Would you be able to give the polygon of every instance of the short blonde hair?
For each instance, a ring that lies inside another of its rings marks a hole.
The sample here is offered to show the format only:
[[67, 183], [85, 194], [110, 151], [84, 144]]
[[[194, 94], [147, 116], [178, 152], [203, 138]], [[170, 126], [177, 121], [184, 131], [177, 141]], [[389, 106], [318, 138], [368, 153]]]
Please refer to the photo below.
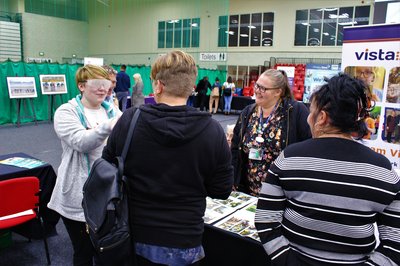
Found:
[[190, 55], [182, 51], [173, 51], [168, 53], [157, 58], [157, 59], [153, 64], [151, 70], [151, 76], [152, 80], [158, 80], [162, 82], [165, 87], [164, 92], [172, 96], [183, 97], [187, 98], [191, 95], [193, 87], [194, 87], [197, 75], [197, 68], [193, 57]]
[[79, 68], [76, 73], [75, 78], [78, 87], [79, 83], [83, 83], [90, 79], [94, 79], [103, 78], [109, 80], [109, 75], [107, 71], [102, 67], [89, 64]]

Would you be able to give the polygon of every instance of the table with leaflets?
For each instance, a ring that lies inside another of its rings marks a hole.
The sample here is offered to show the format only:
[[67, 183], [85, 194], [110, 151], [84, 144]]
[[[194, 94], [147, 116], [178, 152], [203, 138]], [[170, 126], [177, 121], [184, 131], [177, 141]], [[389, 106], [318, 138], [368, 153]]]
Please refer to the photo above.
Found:
[[[24, 153], [15, 153], [11, 154], [0, 155], [0, 181], [15, 178], [31, 176], [34, 176], [38, 177], [40, 185], [39, 212], [43, 219], [46, 231], [50, 233], [53, 231], [55, 232], [55, 227], [60, 217], [59, 214], [52, 210], [47, 208], [47, 204], [49, 201], [56, 182], [57, 177], [53, 167], [49, 164]], [[41, 238], [40, 234], [39, 225], [36, 220], [32, 220], [19, 228], [18, 232], [23, 234], [32, 238]]]
[[203, 236], [203, 246], [205, 251], [206, 257], [202, 260], [201, 265], [244, 265], [248, 266], [265, 265], [270, 265], [270, 260], [263, 248], [254, 225], [254, 218], [257, 202], [257, 198], [243, 193], [234, 191], [227, 200], [220, 200], [207, 198], [207, 206], [204, 218], [205, 224], [205, 230]]

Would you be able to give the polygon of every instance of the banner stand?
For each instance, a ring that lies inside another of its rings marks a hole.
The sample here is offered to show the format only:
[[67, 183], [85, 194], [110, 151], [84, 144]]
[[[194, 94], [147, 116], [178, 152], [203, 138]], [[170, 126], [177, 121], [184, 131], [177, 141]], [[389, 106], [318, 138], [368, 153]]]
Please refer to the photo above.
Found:
[[52, 110], [56, 109], [56, 96], [58, 96], [60, 97], [60, 101], [62, 104], [62, 95], [60, 94], [53, 94], [48, 96], [51, 96], [49, 97], [48, 98], [48, 105], [49, 107], [48, 112], [49, 122], [51, 122], [53, 121], [53, 117], [55, 112]]
[[[34, 122], [35, 122], [35, 125], [37, 125], [36, 113], [35, 112], [34, 103], [32, 98], [17, 98], [17, 127], [20, 127], [21, 109], [21, 104], [23, 100], [29, 100], [32, 109]], [[26, 101], [24, 101], [24, 104], [26, 110]]]

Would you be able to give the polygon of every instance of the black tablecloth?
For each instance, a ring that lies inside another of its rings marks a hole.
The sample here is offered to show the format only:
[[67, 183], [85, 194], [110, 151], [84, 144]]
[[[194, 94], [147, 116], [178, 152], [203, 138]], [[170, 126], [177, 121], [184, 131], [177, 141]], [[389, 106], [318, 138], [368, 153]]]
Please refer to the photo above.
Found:
[[[9, 179], [30, 176], [34, 176], [38, 177], [40, 184], [41, 193], [40, 194], [39, 206], [39, 210], [41, 217], [42, 217], [47, 231], [50, 232], [55, 229], [55, 227], [60, 217], [58, 213], [52, 210], [47, 208], [47, 204], [51, 197], [52, 192], [54, 188], [57, 176], [53, 169], [51, 165], [46, 163], [46, 164], [30, 169], [13, 166], [10, 165], [0, 164], [0, 181]], [[29, 232], [28, 234], [33, 238], [40, 237], [40, 230], [37, 230], [37, 225], [34, 221], [26, 226], [22, 227]], [[22, 153], [16, 153], [12, 154], [0, 155], [0, 160], [15, 157], [30, 158], [37, 159], [29, 155]]]
[[[246, 106], [251, 104], [255, 102], [255, 100], [250, 97], [244, 96], [233, 96], [232, 99], [231, 106], [231, 110], [239, 111], [243, 110]], [[219, 98], [219, 110], [222, 112], [224, 108], [224, 98], [223, 96]], [[199, 107], [199, 97], [195, 96], [189, 96], [193, 99], [194, 107]], [[207, 96], [206, 105], [206, 106], [208, 110], [209, 102], [209, 96]]]
[[263, 248], [261, 243], [255, 240], [238, 235], [218, 228], [211, 225], [206, 224], [203, 236], [203, 245], [205, 252], [205, 257], [201, 262], [202, 266], [226, 265], [233, 266], [266, 266], [270, 265], [270, 259]]

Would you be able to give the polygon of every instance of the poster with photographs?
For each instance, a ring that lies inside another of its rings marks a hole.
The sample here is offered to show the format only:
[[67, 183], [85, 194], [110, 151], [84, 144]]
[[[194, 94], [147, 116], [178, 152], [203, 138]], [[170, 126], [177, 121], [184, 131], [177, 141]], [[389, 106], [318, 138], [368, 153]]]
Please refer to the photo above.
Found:
[[254, 224], [254, 220], [256, 208], [256, 203], [247, 206], [243, 209], [240, 210], [225, 218], [219, 222], [216, 223], [215, 226], [221, 229], [229, 231], [240, 235], [244, 237], [249, 237], [255, 240], [260, 241], [257, 231]]
[[66, 94], [67, 92], [67, 88], [66, 79], [65, 75], [58, 74], [56, 75], [40, 75], [40, 80], [41, 90], [43, 95], [60, 94]]
[[387, 157], [395, 169], [400, 173], [400, 63], [398, 56], [400, 44], [399, 38], [400, 24], [383, 24], [354, 27], [344, 27], [342, 55], [342, 70], [346, 73], [361, 80], [366, 84], [373, 108], [370, 112], [368, 117], [364, 120], [369, 132], [360, 143], [364, 144], [373, 150]]
[[257, 198], [246, 194], [241, 192], [233, 191], [230, 196], [226, 200], [212, 199], [208, 197], [206, 199], [207, 204], [204, 218], [205, 223], [211, 224], [234, 212], [239, 209], [243, 208], [244, 206], [248, 205], [257, 201]]
[[35, 82], [35, 78], [33, 77], [7, 77], [7, 81], [10, 99], [17, 98], [33, 98], [37, 97], [37, 94]]

